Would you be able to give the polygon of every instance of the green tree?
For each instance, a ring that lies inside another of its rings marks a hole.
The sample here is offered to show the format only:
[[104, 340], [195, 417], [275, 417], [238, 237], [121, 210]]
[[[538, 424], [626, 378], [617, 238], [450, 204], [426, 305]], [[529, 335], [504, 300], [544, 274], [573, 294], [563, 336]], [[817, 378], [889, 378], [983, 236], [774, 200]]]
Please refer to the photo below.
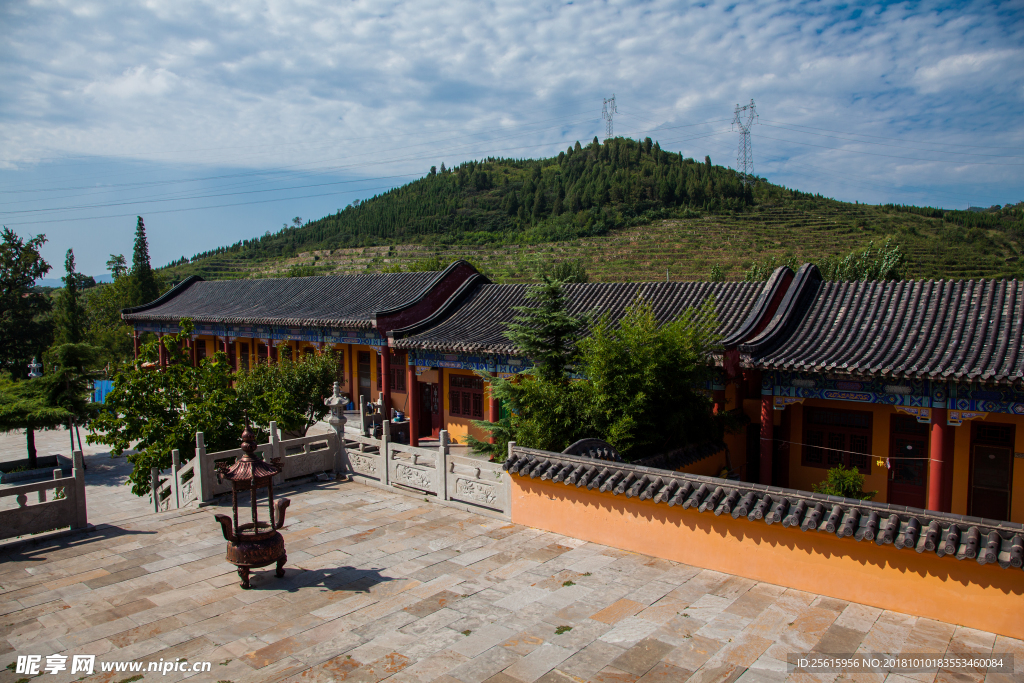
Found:
[[553, 280], [565, 283], [585, 283], [589, 281], [589, 275], [581, 260], [573, 260], [561, 261], [553, 265], [545, 264], [541, 270], [541, 276], [547, 275]]
[[864, 492], [863, 487], [865, 479], [855, 466], [847, 470], [840, 464], [839, 466], [828, 470], [826, 479], [821, 482], [812, 485], [813, 492], [861, 500], [871, 500], [879, 491]]
[[128, 271], [126, 260], [123, 254], [110, 254], [110, 257], [106, 263], [106, 266], [114, 281], [118, 280], [121, 277]]
[[159, 295], [159, 286], [151, 266], [148, 244], [143, 218], [138, 215], [132, 265], [130, 273], [133, 280], [134, 289], [133, 294], [133, 305], [141, 305], [155, 300]]
[[31, 470], [37, 467], [37, 453], [35, 445], [35, 431], [42, 429], [52, 429], [68, 423], [72, 416], [66, 409], [51, 404], [47, 399], [48, 387], [40, 378], [22, 381], [14, 381], [0, 373], [0, 431], [6, 432], [25, 430], [28, 465]]
[[171, 465], [171, 450], [178, 449], [185, 461], [193, 457], [195, 432], [203, 432], [208, 449], [212, 451], [226, 450], [238, 446], [243, 407], [231, 385], [234, 376], [223, 351], [203, 359], [197, 368], [188, 364], [181, 351], [182, 344], [191, 333], [191, 321], [183, 319], [179, 335], [165, 335], [163, 341], [171, 361], [167, 368], [156, 370], [143, 367], [143, 361], [157, 360], [158, 342], [154, 340], [143, 345], [139, 361], [125, 365], [113, 378], [113, 387], [92, 423], [92, 432], [87, 438], [88, 442], [110, 445], [113, 456], [135, 448], [128, 458], [134, 467], [128, 480], [135, 495], [145, 495], [150, 489], [150, 467], [165, 469]]
[[579, 398], [587, 407], [587, 422], [594, 433], [617, 448], [624, 458], [639, 458], [687, 445], [721, 438], [725, 428], [725, 418], [712, 417], [710, 400], [695, 391], [713, 372], [709, 359], [720, 347], [714, 298], [708, 297], [700, 307], [688, 309], [674, 320], [662, 324], [656, 318], [650, 301], [636, 300], [616, 325], [607, 314], [599, 318], [589, 337], [580, 342], [579, 369], [586, 380], [581, 383], [585, 395]]
[[561, 283], [544, 274], [541, 284], [527, 289], [526, 299], [535, 305], [518, 306], [514, 309], [518, 314], [505, 334], [522, 354], [534, 363], [534, 372], [538, 378], [552, 382], [561, 382], [565, 379], [567, 370], [576, 354], [576, 342], [586, 323], [585, 318], [569, 314], [567, 310], [567, 299]]
[[253, 422], [263, 433], [267, 433], [270, 421], [276, 421], [282, 430], [296, 436], [304, 436], [308, 428], [323, 418], [329, 411], [323, 400], [331, 395], [334, 382], [339, 372], [339, 365], [336, 353], [308, 354], [296, 361], [285, 359], [276, 364], [262, 363], [255, 365], [249, 372], [236, 375], [235, 388], [240, 402], [247, 410]]
[[80, 300], [80, 276], [75, 270], [75, 261], [73, 251], [68, 249], [65, 260], [66, 276], [62, 278], [65, 286], [57, 296], [54, 319], [55, 327], [54, 334], [56, 344], [77, 344], [83, 341], [84, 334], [85, 314], [84, 308]]
[[709, 279], [712, 282], [725, 282], [725, 274], [723, 270], [719, 264], [714, 264], [711, 269]]
[[40, 255], [40, 250], [46, 239], [43, 234], [24, 241], [12, 230], [3, 227], [0, 238], [0, 370], [6, 369], [16, 378], [26, 377], [26, 367], [33, 357], [39, 357], [48, 345], [51, 334], [50, 326], [42, 318], [50, 309], [50, 300], [43, 294], [32, 289], [36, 280], [46, 275], [51, 268]]

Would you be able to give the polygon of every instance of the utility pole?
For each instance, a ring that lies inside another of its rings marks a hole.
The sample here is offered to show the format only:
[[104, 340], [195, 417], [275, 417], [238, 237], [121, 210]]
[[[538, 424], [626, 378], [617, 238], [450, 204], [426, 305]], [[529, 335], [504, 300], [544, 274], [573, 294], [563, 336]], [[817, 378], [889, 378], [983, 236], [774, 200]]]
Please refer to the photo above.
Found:
[[617, 112], [615, 96], [614, 93], [611, 98], [605, 98], [603, 101], [602, 117], [606, 122], [606, 139], [613, 137], [613, 115]]
[[739, 143], [737, 153], [737, 169], [741, 174], [744, 185], [751, 185], [754, 172], [753, 159], [750, 136], [750, 127], [759, 119], [756, 111], [754, 102], [751, 98], [750, 104], [742, 106], [737, 104], [734, 113], [733, 128], [739, 127]]

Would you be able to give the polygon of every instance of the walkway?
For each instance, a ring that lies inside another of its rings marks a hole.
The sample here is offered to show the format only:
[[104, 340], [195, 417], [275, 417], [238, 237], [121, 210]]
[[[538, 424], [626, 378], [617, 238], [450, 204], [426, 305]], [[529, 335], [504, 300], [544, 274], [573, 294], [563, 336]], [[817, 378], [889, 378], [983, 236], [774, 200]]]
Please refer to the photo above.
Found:
[[[111, 511], [93, 533], [51, 540], [0, 554], [0, 668], [24, 654], [96, 654], [99, 661], [211, 661], [214, 671], [193, 677], [204, 681], [307, 681], [480, 683], [684, 681], [782, 681], [788, 652], [1015, 652], [1018, 674], [1024, 671], [1024, 642], [788, 589], [563, 537], [352, 483], [310, 483], [291, 489], [286, 538], [289, 557], [285, 579], [275, 579], [272, 571], [256, 571], [251, 591], [240, 590], [233, 568], [223, 560], [224, 543], [211, 509], [137, 514], [126, 489], [117, 489], [125, 514], [120, 519]], [[119, 683], [131, 674], [100, 673], [87, 680]], [[935, 675], [889, 676], [894, 682], [934, 680]], [[183, 674], [149, 674], [143, 680], [177, 681]], [[41, 677], [54, 682], [79, 679], [66, 673]], [[2, 670], [0, 682], [20, 679], [12, 671]], [[882, 676], [860, 675], [858, 679], [882, 681]], [[982, 680], [960, 675], [941, 679]], [[90, 487], [90, 509], [97, 498]]]

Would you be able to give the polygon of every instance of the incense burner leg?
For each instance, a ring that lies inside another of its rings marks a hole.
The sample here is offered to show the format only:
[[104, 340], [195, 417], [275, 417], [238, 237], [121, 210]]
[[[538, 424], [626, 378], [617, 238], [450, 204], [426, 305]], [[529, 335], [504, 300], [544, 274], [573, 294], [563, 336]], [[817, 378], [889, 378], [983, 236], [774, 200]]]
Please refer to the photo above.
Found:
[[250, 589], [249, 574], [250, 571], [248, 567], [242, 566], [238, 566], [237, 572], [241, 580], [240, 586], [244, 589]]
[[285, 575], [284, 566], [287, 560], [287, 555], [283, 555], [277, 560], [276, 569], [276, 578], [283, 578]]

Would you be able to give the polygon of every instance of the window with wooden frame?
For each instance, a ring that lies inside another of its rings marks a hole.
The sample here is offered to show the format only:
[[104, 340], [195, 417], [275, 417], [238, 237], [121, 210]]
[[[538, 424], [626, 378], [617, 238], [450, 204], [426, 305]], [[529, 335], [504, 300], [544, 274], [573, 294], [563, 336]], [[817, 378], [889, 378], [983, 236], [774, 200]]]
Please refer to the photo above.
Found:
[[450, 407], [449, 411], [452, 416], [461, 416], [476, 419], [484, 419], [484, 409], [483, 380], [479, 377], [452, 374], [449, 378], [449, 397]]
[[[390, 362], [391, 364], [390, 371], [391, 391], [398, 392], [406, 392], [406, 357], [403, 352], [402, 354], [391, 354]], [[382, 390], [380, 369], [378, 366], [377, 379], [377, 389]], [[376, 360], [379, 364], [380, 359], [379, 355]]]
[[872, 415], [868, 412], [838, 410], [819, 408], [806, 408], [804, 412], [802, 465], [812, 467], [831, 468], [841, 465], [848, 468], [856, 467], [861, 474], [869, 474], [871, 470]]

